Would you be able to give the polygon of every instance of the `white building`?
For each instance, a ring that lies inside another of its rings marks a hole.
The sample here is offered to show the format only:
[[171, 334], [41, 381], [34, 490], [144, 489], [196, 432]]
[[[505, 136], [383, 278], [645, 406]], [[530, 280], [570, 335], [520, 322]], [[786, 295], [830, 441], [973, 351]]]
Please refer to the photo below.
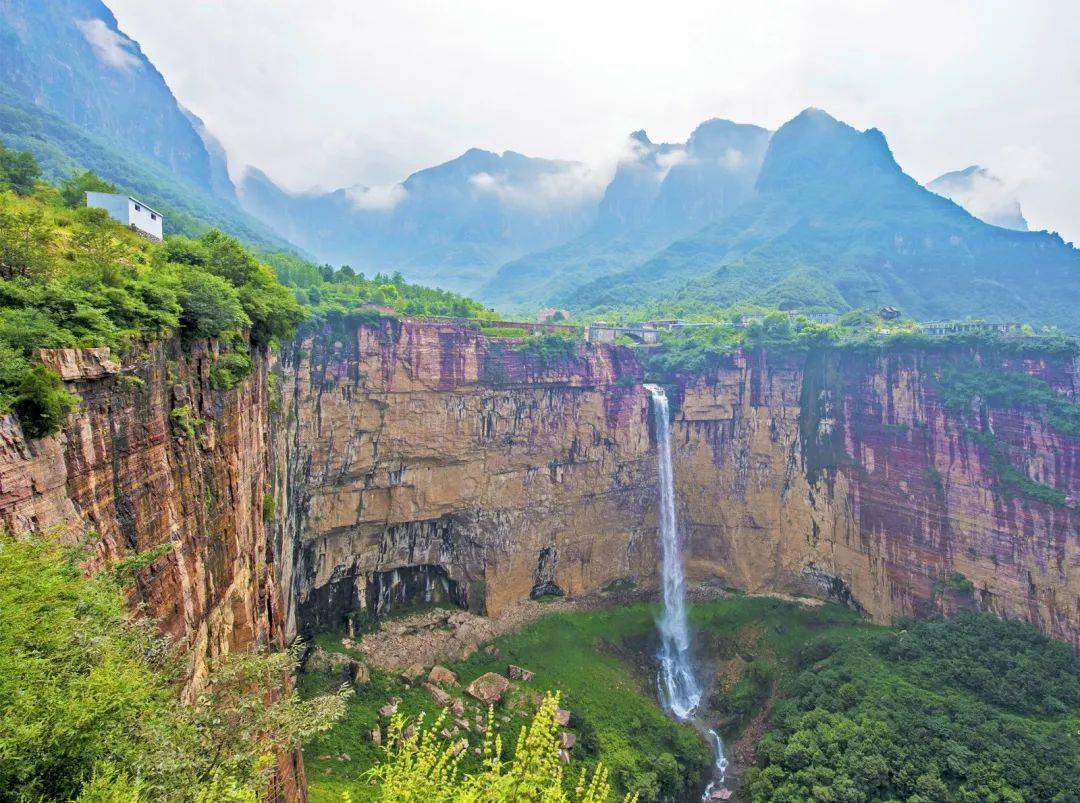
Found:
[[162, 217], [159, 213], [137, 200], [126, 195], [87, 191], [86, 196], [87, 206], [106, 210], [109, 216], [141, 234], [158, 241], [162, 241]]

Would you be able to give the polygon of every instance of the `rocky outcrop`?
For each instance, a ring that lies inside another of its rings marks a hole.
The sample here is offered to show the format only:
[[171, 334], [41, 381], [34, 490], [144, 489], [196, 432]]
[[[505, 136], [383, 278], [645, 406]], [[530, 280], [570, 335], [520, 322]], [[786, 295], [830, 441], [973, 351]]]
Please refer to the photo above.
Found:
[[510, 603], [536, 594], [583, 594], [625, 577], [651, 574], [653, 565], [654, 473], [640, 365], [625, 348], [581, 346], [576, 354], [547, 367], [513, 348], [513, 341], [490, 340], [462, 325], [386, 321], [379, 325], [304, 341], [283, 355], [283, 426], [287, 429], [277, 483], [289, 499], [281, 552], [295, 554], [287, 622], [289, 633], [339, 627], [360, 612], [375, 615], [423, 601], [442, 601], [497, 616]]

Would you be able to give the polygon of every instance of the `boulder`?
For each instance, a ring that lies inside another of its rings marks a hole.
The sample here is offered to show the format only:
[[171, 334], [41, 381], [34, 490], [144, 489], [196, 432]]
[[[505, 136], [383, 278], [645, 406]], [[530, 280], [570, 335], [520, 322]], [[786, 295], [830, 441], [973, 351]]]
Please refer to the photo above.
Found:
[[387, 718], [391, 717], [397, 713], [398, 703], [392, 700], [378, 710], [380, 717]]
[[428, 682], [441, 686], [456, 686], [458, 681], [455, 673], [444, 667], [439, 665], [435, 665], [428, 674]]
[[498, 702], [509, 686], [509, 680], [501, 675], [493, 672], [489, 672], [475, 679], [466, 689], [466, 693], [478, 700], [489, 705]]
[[436, 705], [444, 708], [451, 705], [452, 700], [451, 696], [437, 686], [430, 683], [425, 683], [424, 687], [431, 695]]
[[556, 720], [559, 725], [565, 727], [569, 725], [571, 714], [569, 711], [560, 708], [556, 710]]
[[365, 664], [345, 654], [326, 651], [316, 646], [308, 656], [306, 666], [310, 671], [337, 673], [344, 682], [360, 685], [370, 681], [370, 670]]
[[413, 664], [406, 668], [400, 675], [401, 679], [408, 684], [412, 684], [418, 679], [423, 677], [425, 673], [424, 667], [419, 664]]
[[576, 735], [570, 732], [562, 731], [559, 735], [559, 740], [560, 748], [567, 750], [571, 750], [574, 746], [576, 742]]
[[558, 758], [561, 763], [569, 763], [570, 759], [569, 753], [563, 749], [558, 750]]
[[464, 702], [459, 698], [455, 698], [452, 703], [451, 710], [454, 716], [459, 717], [464, 715], [465, 709]]
[[382, 739], [381, 728], [377, 726], [371, 730], [371, 739], [372, 743], [378, 746], [382, 744]]
[[508, 674], [511, 679], [526, 682], [530, 681], [534, 678], [535, 673], [522, 667], [510, 664], [508, 667]]

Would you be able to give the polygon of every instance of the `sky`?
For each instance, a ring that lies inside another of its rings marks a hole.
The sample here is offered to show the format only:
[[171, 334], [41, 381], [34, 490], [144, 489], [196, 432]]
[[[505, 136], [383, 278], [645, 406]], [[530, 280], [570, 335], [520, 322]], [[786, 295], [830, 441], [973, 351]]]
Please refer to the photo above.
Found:
[[875, 126], [885, 133], [900, 166], [920, 181], [976, 163], [988, 168], [1019, 194], [1028, 222], [1080, 242], [1080, 20], [1074, 1], [910, 0], [903, 2], [804, 0], [767, 2], [591, 0], [208, 0], [107, 0], [123, 31], [140, 43], [182, 103], [199, 115], [227, 149], [234, 174], [251, 164], [292, 190], [354, 186], [389, 187], [415, 170], [451, 159], [471, 147], [582, 161], [598, 166], [614, 162], [632, 130], [644, 128], [654, 141], [683, 141], [700, 121], [716, 116], [775, 128], [807, 106], [816, 106], [861, 129]]

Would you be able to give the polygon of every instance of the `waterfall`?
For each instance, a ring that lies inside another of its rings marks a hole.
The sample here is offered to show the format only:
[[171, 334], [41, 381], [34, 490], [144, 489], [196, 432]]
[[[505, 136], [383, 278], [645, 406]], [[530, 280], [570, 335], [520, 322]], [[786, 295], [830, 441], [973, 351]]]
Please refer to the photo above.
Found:
[[[658, 656], [660, 667], [657, 681], [660, 700], [670, 713], [681, 721], [692, 721], [703, 694], [702, 687], [696, 676], [692, 661], [689, 626], [687, 621], [685, 583], [674, 494], [674, 481], [671, 448], [668, 399], [662, 387], [646, 384], [645, 388], [650, 395], [657, 441], [660, 505], [659, 525], [661, 542], [663, 610], [658, 622], [661, 644]], [[714, 752], [714, 779], [706, 789], [704, 800], [709, 797], [715, 784], [724, 780], [727, 762], [719, 735], [696, 720], [695, 725], [708, 736]]]

